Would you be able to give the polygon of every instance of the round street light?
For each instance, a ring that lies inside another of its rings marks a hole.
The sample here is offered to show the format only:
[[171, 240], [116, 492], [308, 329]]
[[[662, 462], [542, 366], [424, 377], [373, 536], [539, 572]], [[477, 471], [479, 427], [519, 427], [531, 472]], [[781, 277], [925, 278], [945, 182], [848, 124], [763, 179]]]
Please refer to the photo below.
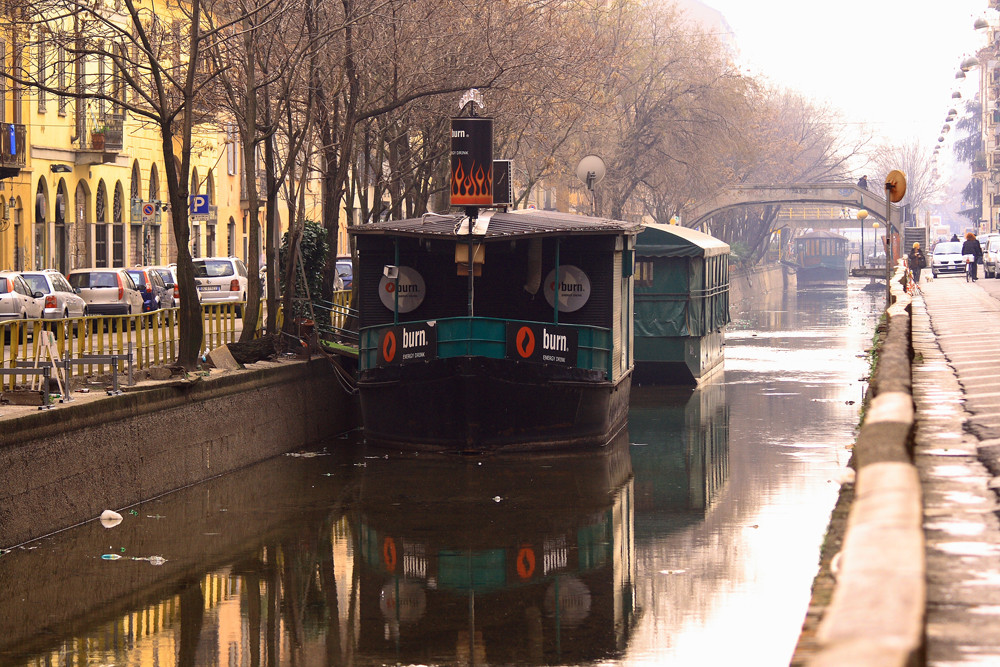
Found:
[[978, 59], [974, 56], [969, 56], [961, 62], [960, 68], [963, 72], [967, 72], [978, 65], [979, 65]]
[[955, 74], [955, 79], [965, 79], [966, 75], [964, 71], [960, 70]]
[[989, 24], [985, 18], [980, 17], [975, 20], [973, 27], [976, 30], [981, 30], [989, 27]]
[[961, 93], [958, 91], [956, 91], [952, 93], [951, 97], [954, 99], [961, 99]]

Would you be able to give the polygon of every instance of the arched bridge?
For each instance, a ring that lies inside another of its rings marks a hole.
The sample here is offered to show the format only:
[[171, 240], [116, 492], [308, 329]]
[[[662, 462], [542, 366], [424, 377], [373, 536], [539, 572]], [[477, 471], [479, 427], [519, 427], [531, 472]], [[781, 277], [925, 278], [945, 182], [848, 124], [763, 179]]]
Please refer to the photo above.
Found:
[[[883, 196], [852, 183], [811, 183], [776, 185], [740, 185], [724, 189], [709, 199], [698, 202], [683, 211], [684, 225], [696, 228], [717, 213], [740, 206], [799, 203], [821, 203], [867, 209], [871, 218], [886, 221], [886, 200]], [[902, 215], [900, 206], [891, 205], [890, 221], [897, 230], [902, 227]]]

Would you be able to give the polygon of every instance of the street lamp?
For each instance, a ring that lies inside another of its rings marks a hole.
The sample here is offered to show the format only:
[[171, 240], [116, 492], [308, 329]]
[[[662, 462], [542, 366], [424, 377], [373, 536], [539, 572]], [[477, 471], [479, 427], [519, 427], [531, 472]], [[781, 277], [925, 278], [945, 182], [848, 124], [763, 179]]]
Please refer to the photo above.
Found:
[[878, 230], [880, 227], [879, 221], [874, 221], [872, 225], [873, 226], [874, 236], [873, 245], [875, 245], [875, 249], [873, 251], [873, 262], [875, 257], [877, 259], [878, 235]]
[[861, 232], [860, 255], [860, 268], [865, 268], [864, 257], [864, 221], [868, 216], [868, 212], [864, 209], [857, 210], [856, 216], [859, 221]]

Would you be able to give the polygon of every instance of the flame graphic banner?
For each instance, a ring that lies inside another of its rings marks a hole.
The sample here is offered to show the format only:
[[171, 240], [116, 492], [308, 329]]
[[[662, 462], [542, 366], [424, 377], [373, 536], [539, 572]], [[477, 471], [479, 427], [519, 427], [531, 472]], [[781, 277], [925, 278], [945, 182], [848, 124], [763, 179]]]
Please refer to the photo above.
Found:
[[489, 206], [493, 204], [493, 118], [452, 118], [451, 181], [451, 206]]

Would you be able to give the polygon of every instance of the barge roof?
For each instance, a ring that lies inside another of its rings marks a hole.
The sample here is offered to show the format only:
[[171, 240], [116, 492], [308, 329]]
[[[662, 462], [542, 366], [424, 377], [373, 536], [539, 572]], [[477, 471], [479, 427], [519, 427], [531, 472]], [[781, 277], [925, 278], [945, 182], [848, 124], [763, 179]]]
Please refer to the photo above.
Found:
[[717, 238], [694, 229], [676, 225], [668, 225], [656, 223], [649, 223], [637, 238], [636, 251], [641, 256], [664, 257], [710, 257], [719, 255], [730, 254], [730, 246]]
[[[531, 237], [578, 235], [637, 234], [644, 226], [640, 223], [550, 211], [528, 210], [519, 210], [510, 212], [484, 212], [479, 219], [479, 225], [488, 218], [488, 224], [484, 233], [473, 233], [473, 237], [487, 241]], [[419, 237], [431, 237], [458, 241], [468, 239], [469, 233], [460, 233], [463, 221], [467, 221], [466, 215], [458, 214], [439, 214], [429, 213], [419, 218], [396, 220], [350, 226], [347, 230], [350, 234]]]

